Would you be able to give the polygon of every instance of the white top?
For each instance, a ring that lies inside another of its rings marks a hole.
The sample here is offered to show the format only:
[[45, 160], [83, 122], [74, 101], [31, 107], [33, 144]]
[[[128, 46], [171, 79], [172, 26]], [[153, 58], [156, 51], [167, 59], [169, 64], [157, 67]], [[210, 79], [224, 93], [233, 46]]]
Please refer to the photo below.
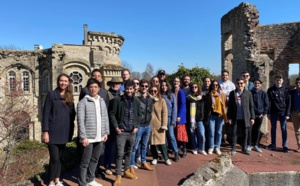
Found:
[[236, 89], [235, 84], [228, 80], [225, 82], [223, 82], [222, 79], [219, 83], [222, 90], [226, 95], [228, 101], [229, 97], [229, 94], [231, 91]]

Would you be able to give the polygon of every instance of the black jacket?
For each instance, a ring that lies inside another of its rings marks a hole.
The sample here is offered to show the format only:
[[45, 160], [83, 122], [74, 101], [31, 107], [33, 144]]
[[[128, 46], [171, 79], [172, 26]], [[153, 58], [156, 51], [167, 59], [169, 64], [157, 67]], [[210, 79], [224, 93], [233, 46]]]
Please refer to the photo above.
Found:
[[203, 95], [201, 100], [197, 100], [197, 101], [193, 99], [188, 96], [187, 96], [186, 100], [187, 114], [187, 118], [186, 116], [188, 125], [190, 128], [190, 103], [196, 103], [196, 113], [195, 118], [196, 122], [203, 121], [204, 119], [204, 110], [205, 98]]
[[150, 125], [150, 123], [152, 116], [153, 99], [149, 96], [147, 96], [147, 99], [146, 104], [144, 101], [142, 96], [138, 96], [136, 97], [140, 100], [141, 108], [140, 106], [141, 114], [141, 120], [140, 125], [142, 126], [146, 126]]
[[[250, 127], [250, 121], [251, 119], [255, 119], [254, 107], [252, 95], [250, 91], [244, 90], [241, 97], [242, 101], [242, 105], [244, 113], [245, 126], [248, 127]], [[232, 124], [236, 124], [237, 120], [237, 113], [238, 103], [236, 94], [237, 90], [232, 90], [229, 95], [228, 108], [227, 114], [228, 120], [232, 119]]]
[[[100, 88], [100, 91], [98, 93], [99, 96], [104, 99], [105, 102], [108, 109], [109, 101], [108, 91], [106, 89], [102, 88]], [[79, 102], [82, 98], [86, 97], [84, 96], [89, 94], [89, 92], [88, 87], [84, 87], [81, 91], [80, 93], [79, 100]]]
[[270, 106], [269, 113], [284, 113], [286, 117], [290, 115], [291, 103], [291, 97], [288, 89], [282, 86], [283, 87], [278, 88], [274, 85], [267, 90], [268, 97], [270, 102]]
[[63, 99], [60, 94], [58, 88], [56, 89], [48, 92], [45, 100], [43, 109], [42, 126], [42, 132], [48, 131], [49, 135], [49, 143], [52, 144], [64, 144], [70, 141], [73, 135], [74, 129], [74, 121], [76, 113], [74, 108], [74, 104], [70, 105], [66, 105], [63, 101]]
[[[297, 90], [298, 89], [294, 89], [290, 90], [291, 104], [291, 110], [295, 110], [294, 107], [295, 104], [294, 99], [294, 94], [299, 93]], [[300, 104], [299, 102], [298, 104]]]

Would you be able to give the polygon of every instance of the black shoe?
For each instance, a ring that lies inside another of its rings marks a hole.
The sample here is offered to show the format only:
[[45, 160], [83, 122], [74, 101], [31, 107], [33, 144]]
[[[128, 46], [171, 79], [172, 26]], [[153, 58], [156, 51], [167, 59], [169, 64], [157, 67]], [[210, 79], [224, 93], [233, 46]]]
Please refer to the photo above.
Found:
[[243, 150], [242, 153], [249, 156], [250, 155], [251, 155], [249, 151], [247, 150]]
[[271, 144], [267, 146], [266, 149], [268, 150], [272, 150], [272, 151], [276, 150], [276, 146]]
[[103, 179], [101, 180], [105, 179], [105, 175], [101, 170], [97, 170], [95, 174], [95, 177], [99, 179]]
[[179, 161], [179, 155], [177, 151], [175, 154], [174, 161], [177, 162]]
[[289, 153], [290, 151], [287, 147], [283, 147], [283, 152], [285, 153]]

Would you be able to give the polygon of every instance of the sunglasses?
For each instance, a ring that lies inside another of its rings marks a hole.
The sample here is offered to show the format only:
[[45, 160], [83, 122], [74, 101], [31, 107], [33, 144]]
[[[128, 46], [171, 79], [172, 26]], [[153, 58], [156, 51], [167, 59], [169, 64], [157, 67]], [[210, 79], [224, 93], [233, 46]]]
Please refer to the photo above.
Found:
[[236, 83], [239, 85], [245, 84], [243, 83]]
[[134, 84], [139, 85], [138, 81], [137, 83]]
[[159, 91], [155, 90], [150, 90], [150, 93], [157, 93]]
[[217, 84], [213, 84], [213, 86], [220, 86]]
[[243, 75], [243, 77], [249, 77], [249, 75]]
[[197, 86], [192, 86], [193, 89], [194, 87], [194, 89], [199, 87]]
[[141, 87], [146, 88], [150, 87], [147, 85], [141, 85]]

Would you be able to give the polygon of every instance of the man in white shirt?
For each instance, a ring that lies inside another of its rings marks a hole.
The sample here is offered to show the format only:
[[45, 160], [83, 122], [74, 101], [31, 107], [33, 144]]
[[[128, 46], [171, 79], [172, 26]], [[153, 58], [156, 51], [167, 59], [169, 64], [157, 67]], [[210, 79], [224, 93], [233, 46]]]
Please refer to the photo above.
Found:
[[226, 95], [227, 100], [228, 102], [229, 94], [231, 91], [236, 89], [235, 84], [230, 81], [229, 78], [229, 72], [227, 70], [223, 70], [222, 73], [222, 77], [221, 75], [222, 81], [221, 79], [219, 83], [222, 90]]

